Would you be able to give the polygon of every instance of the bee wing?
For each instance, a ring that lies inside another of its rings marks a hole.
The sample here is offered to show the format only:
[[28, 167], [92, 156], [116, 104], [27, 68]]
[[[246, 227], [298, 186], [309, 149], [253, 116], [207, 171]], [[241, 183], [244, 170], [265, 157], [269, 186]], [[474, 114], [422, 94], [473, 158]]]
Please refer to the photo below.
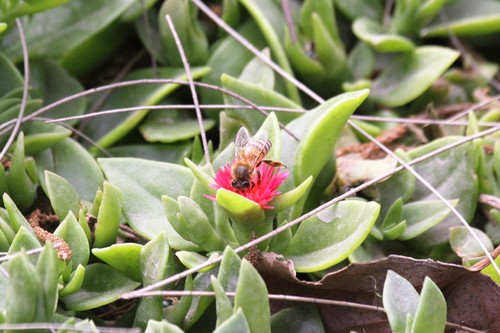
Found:
[[235, 156], [238, 156], [239, 153], [246, 145], [249, 142], [250, 138], [249, 134], [245, 127], [241, 127], [239, 131], [237, 133], [235, 141]]

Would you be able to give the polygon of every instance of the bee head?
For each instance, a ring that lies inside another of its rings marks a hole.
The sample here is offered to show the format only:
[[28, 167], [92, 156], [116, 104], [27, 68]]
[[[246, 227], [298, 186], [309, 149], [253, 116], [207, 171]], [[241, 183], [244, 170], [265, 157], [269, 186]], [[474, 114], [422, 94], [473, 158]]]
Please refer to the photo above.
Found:
[[253, 183], [248, 180], [244, 179], [234, 179], [236, 180], [232, 180], [231, 185], [234, 189], [239, 190], [244, 190], [248, 189], [252, 187]]

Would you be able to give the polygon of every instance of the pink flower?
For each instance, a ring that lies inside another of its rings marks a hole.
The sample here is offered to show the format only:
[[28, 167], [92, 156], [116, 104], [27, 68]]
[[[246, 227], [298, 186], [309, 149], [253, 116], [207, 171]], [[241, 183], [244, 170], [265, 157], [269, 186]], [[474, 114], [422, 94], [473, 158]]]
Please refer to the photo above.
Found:
[[[289, 175], [288, 171], [273, 167], [261, 162], [261, 164], [257, 169], [260, 173], [260, 182], [256, 171], [251, 180], [254, 184], [251, 188], [244, 190], [236, 190], [231, 185], [232, 180], [231, 169], [231, 165], [227, 164], [220, 168], [214, 178], [215, 184], [210, 185], [216, 189], [222, 188], [239, 194], [250, 200], [255, 202], [265, 209], [272, 209], [272, 206], [267, 205], [273, 198], [281, 193], [277, 189]], [[210, 199], [215, 200], [215, 197], [209, 196]]]

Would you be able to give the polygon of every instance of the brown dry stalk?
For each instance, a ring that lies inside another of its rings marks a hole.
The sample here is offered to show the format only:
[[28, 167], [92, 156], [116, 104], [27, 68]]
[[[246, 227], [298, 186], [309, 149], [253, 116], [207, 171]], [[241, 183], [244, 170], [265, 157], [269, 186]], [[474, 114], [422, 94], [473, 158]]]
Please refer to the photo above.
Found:
[[54, 214], [49, 214], [41, 212], [40, 209], [36, 209], [28, 216], [28, 221], [34, 232], [37, 237], [44, 243], [48, 241], [52, 243], [56, 249], [59, 258], [63, 260], [70, 260], [72, 256], [71, 251], [68, 244], [60, 237], [55, 235], [44, 229], [39, 225], [43, 224], [54, 223], [59, 223], [59, 218]]

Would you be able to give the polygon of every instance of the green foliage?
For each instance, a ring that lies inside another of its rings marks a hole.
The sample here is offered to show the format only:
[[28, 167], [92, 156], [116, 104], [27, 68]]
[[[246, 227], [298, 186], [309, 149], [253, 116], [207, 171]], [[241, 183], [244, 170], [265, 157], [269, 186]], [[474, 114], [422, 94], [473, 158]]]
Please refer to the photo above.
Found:
[[[396, 118], [445, 119], [448, 112], [488, 100], [494, 92], [488, 86], [500, 67], [492, 47], [498, 41], [500, 6], [497, 1], [397, 0], [388, 9], [382, 0], [311, 0], [286, 2], [259, 0], [224, 0], [209, 3], [221, 18], [260, 52], [256, 55], [208, 18], [193, 0], [102, 1], [92, 0], [0, 0], [0, 146], [7, 148], [0, 169], [0, 251], [7, 253], [0, 277], [0, 323], [67, 323], [67, 330], [99, 331], [95, 325], [110, 321], [117, 327], [134, 327], [149, 332], [313, 332], [371, 330], [348, 322], [348, 316], [334, 312], [328, 317], [321, 305], [271, 304], [268, 293], [307, 296], [312, 287], [322, 285], [321, 298], [339, 294], [326, 277], [353, 262], [361, 270], [370, 262], [393, 254], [457, 262], [500, 281], [497, 270], [484, 259], [500, 242], [500, 140], [497, 132], [431, 156], [427, 155], [479, 133], [500, 119], [497, 103], [470, 111], [466, 123], [401, 126]], [[447, 306], [432, 271], [404, 271], [384, 266], [374, 275], [386, 276], [382, 298], [390, 329], [395, 332], [444, 332], [446, 320], [470, 320], [453, 312], [457, 304]], [[241, 192], [232, 186], [234, 160], [241, 162], [242, 150], [285, 165], [273, 168], [269, 180], [283, 179], [273, 194], [256, 165], [249, 165], [251, 188]], [[392, 156], [384, 157], [355, 126], [378, 138], [406, 163], [419, 161], [412, 167], [460, 213], [472, 229], [463, 226], [449, 208], [407, 170], [388, 175], [399, 164]], [[187, 292], [178, 297], [146, 296], [133, 304], [119, 298], [138, 288], [160, 284], [167, 278], [174, 280], [161, 289]], [[378, 178], [378, 183], [357, 192], [356, 197], [331, 204], [333, 199], [363, 183]], [[165, 15], [171, 17], [190, 67], [189, 77]], [[315, 96], [278, 74], [267, 62], [274, 61], [284, 72], [307, 85]], [[25, 68], [17, 23], [22, 24], [27, 43], [29, 73]], [[202, 109], [199, 120], [191, 106], [196, 101], [186, 83], [193, 79]], [[467, 48], [457, 50], [443, 41], [450, 36], [466, 37]], [[254, 139], [240, 147], [233, 143], [242, 125]], [[487, 318], [471, 319], [481, 330], [499, 330]], [[367, 299], [364, 277], [352, 299]], [[22, 109], [24, 117], [15, 129], [13, 145], [5, 146]], [[111, 318], [101, 315], [124, 304], [124, 311]], [[497, 294], [483, 285], [473, 296]], [[260, 150], [258, 140], [270, 140], [269, 152]], [[181, 279], [177, 274], [189, 268], [195, 272]], [[354, 117], [360, 115], [377, 116], [379, 121]], [[98, 87], [113, 81], [118, 83], [109, 89]], [[196, 81], [223, 87], [214, 90]], [[255, 247], [247, 244], [259, 238]]]

